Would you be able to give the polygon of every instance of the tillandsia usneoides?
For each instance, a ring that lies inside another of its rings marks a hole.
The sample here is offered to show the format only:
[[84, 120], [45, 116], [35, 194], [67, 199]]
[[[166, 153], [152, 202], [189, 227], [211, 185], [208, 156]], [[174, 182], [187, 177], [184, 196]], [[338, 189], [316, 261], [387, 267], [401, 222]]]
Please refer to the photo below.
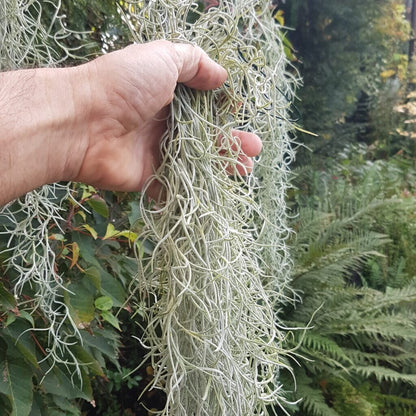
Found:
[[[64, 222], [64, 202], [70, 198], [70, 184], [52, 184], [41, 187], [0, 208], [0, 234], [8, 240], [3, 255], [7, 257], [6, 264], [16, 277], [12, 283], [18, 308], [24, 307], [26, 301], [22, 296], [25, 287], [31, 287], [34, 309], [40, 309], [46, 324], [41, 328], [31, 328], [32, 331], [47, 331], [48, 346], [44, 348], [46, 353], [44, 360], [48, 362], [51, 369], [58, 361], [64, 364], [82, 380], [78, 361], [71, 352], [70, 345], [79, 339], [79, 332], [69, 313], [68, 309], [63, 300], [64, 288], [61, 277], [56, 273], [55, 254], [50, 238], [50, 229], [52, 225], [58, 225]], [[73, 56], [74, 51], [65, 46], [64, 40], [70, 33], [60, 11], [60, 0], [54, 3], [32, 0], [0, 0], [0, 71], [37, 67], [54, 67], [59, 65], [69, 56]], [[67, 329], [72, 328], [71, 333], [62, 333], [62, 322], [68, 323]], [[43, 13], [46, 2], [49, 9], [49, 14]]]
[[[281, 371], [292, 371], [287, 363], [286, 332], [276, 313], [279, 303], [286, 302], [284, 288], [288, 285], [290, 262], [285, 243], [288, 232], [285, 219], [285, 194], [289, 161], [294, 157], [289, 138], [289, 108], [294, 81], [288, 74], [278, 25], [273, 21], [269, 1], [229, 0], [196, 3], [190, 0], [154, 0], [133, 3], [125, 17], [136, 42], [164, 39], [176, 42], [190, 42], [201, 47], [228, 71], [228, 79], [222, 88], [211, 92], [194, 91], [182, 85], [177, 87], [161, 149], [163, 158], [161, 166], [148, 184], [158, 180], [163, 186], [164, 202], [150, 207], [146, 198], [141, 198], [141, 210], [145, 226], [139, 239], [153, 242], [154, 250], [150, 256], [141, 258], [137, 287], [145, 304], [146, 324], [140, 341], [149, 350], [146, 358], [152, 361], [154, 378], [149, 388], [163, 389], [168, 399], [160, 415], [267, 415], [269, 411], [284, 412], [286, 401], [279, 375]], [[233, 128], [251, 130], [263, 139], [265, 147], [253, 175], [238, 175], [240, 144], [231, 134]]]

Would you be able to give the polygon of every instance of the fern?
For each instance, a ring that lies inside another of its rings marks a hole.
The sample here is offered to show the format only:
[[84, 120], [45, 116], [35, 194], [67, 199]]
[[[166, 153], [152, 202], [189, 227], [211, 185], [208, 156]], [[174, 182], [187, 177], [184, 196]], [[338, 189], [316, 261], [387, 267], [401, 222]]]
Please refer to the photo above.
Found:
[[304, 375], [299, 377], [300, 382], [297, 387], [297, 391], [300, 397], [302, 397], [300, 404], [302, 411], [301, 415], [318, 416], [343, 416], [338, 413], [332, 408], [328, 406], [323, 395], [322, 391], [319, 387], [318, 382], [315, 386], [310, 385], [315, 383]]
[[[396, 168], [386, 168], [384, 163], [369, 164], [351, 173], [334, 163], [331, 171], [311, 173], [309, 168], [298, 170], [295, 182], [300, 190], [309, 184], [308, 193], [294, 193], [292, 202], [297, 214], [292, 223], [297, 235], [292, 239], [294, 263], [294, 274], [292, 285], [302, 297], [302, 302], [293, 308], [287, 307], [285, 317], [288, 325], [309, 327], [302, 336], [298, 353], [308, 359], [300, 361], [305, 371], [295, 368], [298, 384], [297, 397], [304, 397], [297, 414], [306, 415], [325, 414], [328, 405], [333, 405], [332, 411], [339, 411], [331, 401], [336, 399], [340, 392], [333, 391], [334, 397], [325, 395], [321, 380], [343, 380], [344, 386], [355, 389], [365, 381], [384, 389], [388, 386], [414, 386], [415, 375], [411, 371], [415, 354], [416, 318], [413, 306], [416, 300], [416, 292], [414, 282], [408, 275], [404, 277], [405, 263], [396, 268], [402, 278], [392, 277], [394, 287], [390, 287], [386, 267], [391, 260], [391, 250], [397, 238], [391, 225], [394, 217], [409, 223], [409, 215], [413, 215], [406, 202], [397, 193], [398, 184], [390, 179], [383, 183], [384, 174], [392, 172], [397, 181], [402, 180]], [[361, 398], [369, 413], [374, 412], [369, 393]], [[372, 285], [377, 277], [367, 274], [369, 270], [382, 276], [382, 284]], [[293, 342], [300, 341], [299, 333]], [[308, 326], [311, 315], [314, 319]]]

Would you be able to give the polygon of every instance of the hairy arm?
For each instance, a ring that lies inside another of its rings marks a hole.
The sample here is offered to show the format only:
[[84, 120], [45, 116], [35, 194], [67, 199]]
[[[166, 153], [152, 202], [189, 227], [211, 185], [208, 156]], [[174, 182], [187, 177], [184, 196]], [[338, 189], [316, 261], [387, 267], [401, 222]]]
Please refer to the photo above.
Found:
[[[82, 126], [86, 121], [81, 107], [74, 104], [88, 98], [82, 96], [84, 90], [73, 87], [73, 83], [77, 76], [78, 68], [62, 69], [48, 69], [44, 68], [0, 73], [0, 205], [5, 203], [35, 188], [47, 183], [69, 179], [68, 165], [70, 152], [78, 153], [77, 145], [82, 142]], [[75, 91], [79, 96], [75, 97]], [[72, 139], [78, 136], [78, 140]]]
[[[156, 41], [140, 45], [132, 45], [122, 50], [108, 54], [78, 67], [55, 69], [34, 69], [0, 73], [0, 206], [41, 185], [64, 180], [84, 182], [103, 189], [126, 191], [139, 191], [160, 163], [160, 140], [166, 128], [166, 122], [176, 86], [179, 81], [192, 88], [207, 90], [219, 87], [226, 80], [226, 70], [214, 62], [199, 48], [183, 44], [175, 44], [165, 41]], [[255, 134], [236, 131], [232, 133], [240, 138], [242, 151], [246, 156], [248, 171], [252, 166], [251, 157], [257, 155], [261, 148], [261, 141]], [[157, 198], [158, 189], [148, 189], [149, 196]]]

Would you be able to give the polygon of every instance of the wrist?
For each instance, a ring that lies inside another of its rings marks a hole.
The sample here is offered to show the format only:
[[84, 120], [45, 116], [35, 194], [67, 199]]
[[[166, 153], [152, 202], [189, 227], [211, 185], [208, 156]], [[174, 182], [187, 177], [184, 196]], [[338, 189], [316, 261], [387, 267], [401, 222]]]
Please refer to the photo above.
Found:
[[44, 68], [8, 72], [0, 74], [0, 140], [2, 169], [0, 173], [0, 205], [44, 184], [71, 179], [72, 161], [82, 154], [82, 122], [85, 116], [82, 114], [81, 105], [83, 93], [80, 85], [76, 88], [76, 68], [50, 69]]

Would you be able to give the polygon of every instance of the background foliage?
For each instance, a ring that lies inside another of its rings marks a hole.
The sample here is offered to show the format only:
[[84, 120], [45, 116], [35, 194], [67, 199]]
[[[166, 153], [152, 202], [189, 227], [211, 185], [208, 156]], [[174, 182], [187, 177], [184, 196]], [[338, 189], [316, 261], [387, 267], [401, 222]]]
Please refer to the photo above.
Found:
[[304, 87], [299, 92], [299, 106], [304, 128], [319, 134], [318, 138], [302, 135], [297, 139], [309, 149], [300, 149], [294, 172], [293, 189], [288, 196], [293, 214], [293, 240], [294, 271], [292, 286], [302, 298], [301, 302], [285, 310], [284, 322], [311, 328], [294, 339], [294, 346], [301, 338], [299, 366], [295, 368], [298, 386], [294, 397], [304, 398], [292, 412], [297, 415], [413, 415], [416, 411], [415, 292], [415, 190], [414, 117], [411, 113], [413, 75], [407, 61], [409, 25], [406, 20], [405, 1], [343, 2], [315, 1], [293, 1], [285, 6], [286, 23], [297, 28], [289, 33], [304, 80]]

